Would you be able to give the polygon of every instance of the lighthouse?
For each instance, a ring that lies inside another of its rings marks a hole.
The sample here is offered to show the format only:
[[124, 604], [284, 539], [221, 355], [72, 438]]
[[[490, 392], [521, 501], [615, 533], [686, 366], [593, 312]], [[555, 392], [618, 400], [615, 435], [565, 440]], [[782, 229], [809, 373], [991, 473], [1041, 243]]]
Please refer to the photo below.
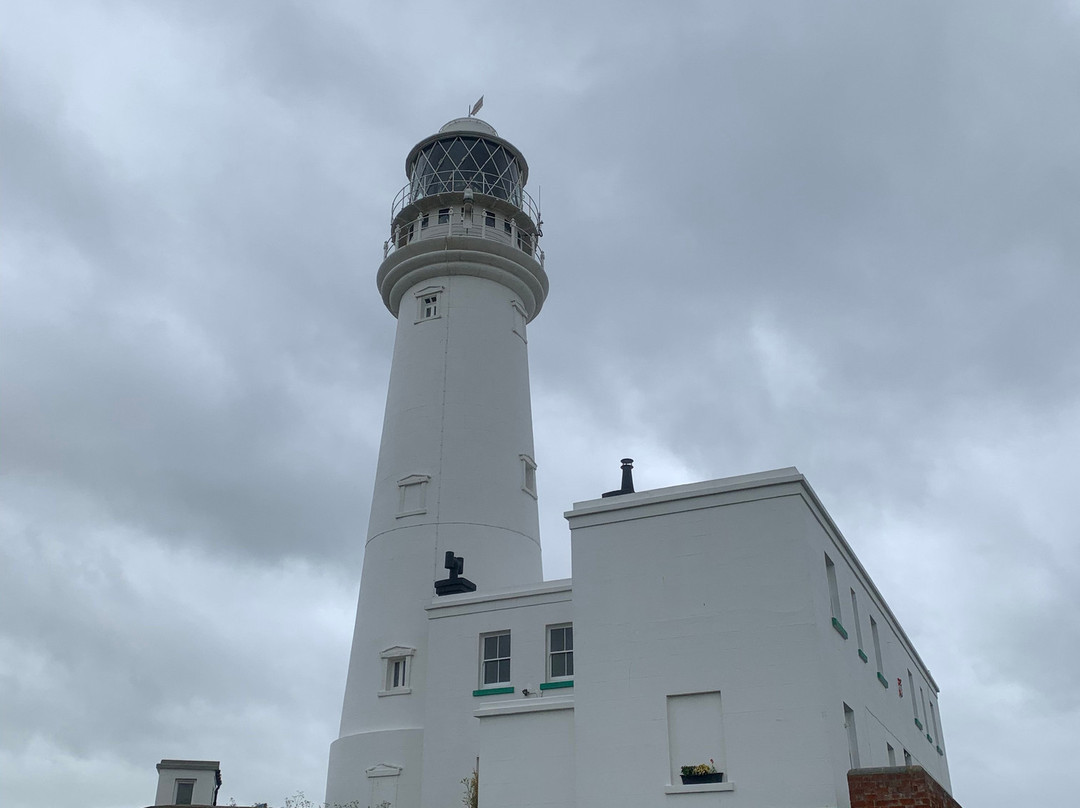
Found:
[[405, 161], [407, 183], [395, 198], [376, 282], [383, 301], [398, 323], [339, 736], [331, 747], [326, 801], [419, 806], [429, 678], [437, 675], [428, 656], [428, 607], [440, 593], [476, 590], [477, 594], [539, 582], [542, 577], [527, 351], [527, 324], [539, 313], [547, 293], [539, 211], [527, 192], [528, 166], [521, 152], [481, 119], [471, 116], [453, 120], [412, 148]]

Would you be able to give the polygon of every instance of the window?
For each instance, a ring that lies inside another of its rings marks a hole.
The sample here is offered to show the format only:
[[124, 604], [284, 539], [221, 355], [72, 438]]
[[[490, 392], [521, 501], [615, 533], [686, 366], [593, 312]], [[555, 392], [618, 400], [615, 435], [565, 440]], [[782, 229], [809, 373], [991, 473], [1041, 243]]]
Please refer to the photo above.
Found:
[[383, 689], [379, 692], [379, 696], [406, 694], [411, 692], [410, 685], [410, 680], [412, 665], [412, 659], [415, 654], [415, 649], [401, 646], [396, 646], [382, 651], [380, 656], [385, 662], [385, 675]]
[[[922, 705], [922, 714], [925, 720], [928, 715], [926, 707], [925, 691], [921, 685], [920, 688], [920, 701]], [[928, 719], [926, 724], [929, 724]], [[921, 725], [919, 729], [922, 729]]]
[[527, 317], [524, 308], [518, 300], [511, 301], [512, 311], [512, 331], [523, 340], [522, 341], [527, 343], [526, 326]]
[[940, 729], [938, 723], [937, 716], [932, 699], [929, 701], [930, 719], [930, 727], [933, 729], [934, 737], [940, 741]]
[[481, 685], [510, 684], [510, 631], [500, 633], [486, 635], [481, 638], [482, 663], [481, 662]]
[[437, 221], [438, 224], [449, 224], [450, 218], [450, 209], [448, 208], [438, 210]]
[[850, 593], [851, 601], [857, 639], [858, 648], [862, 651], [863, 645], [863, 640], [861, 632], [861, 621], [859, 613], [857, 598], [855, 590], [851, 588]]
[[848, 635], [841, 622], [841, 607], [835, 565], [826, 553], [824, 558], [830, 597], [830, 606], [832, 622], [833, 627], [846, 639]]
[[904, 748], [903, 754], [905, 765], [909, 767], [913, 765], [913, 760], [911, 754]]
[[847, 734], [849, 750], [850, 767], [854, 769], [859, 768], [859, 753], [854, 711], [846, 704], [846, 703], [843, 705], [844, 715], [844, 724]]
[[414, 293], [417, 300], [417, 323], [442, 317], [444, 304], [443, 295], [446, 289], [441, 286], [428, 286]]
[[192, 805], [195, 780], [185, 780], [177, 779], [175, 782], [175, 805]]
[[910, 670], [907, 671], [909, 687], [909, 697], [910, 697], [913, 709], [913, 716], [917, 724], [919, 723], [918, 718], [918, 705], [914, 698], [915, 688], [912, 674]]
[[527, 233], [519, 230], [517, 234], [517, 247], [531, 256], [533, 253], [533, 248], [532, 237]]
[[890, 745], [892, 744], [887, 743], [887, 757], [889, 766], [894, 767], [896, 766], [896, 758], [895, 749]]
[[484, 211], [484, 222], [485, 226], [490, 227], [496, 227], [496, 217], [494, 213], [490, 211]]
[[398, 481], [399, 491], [399, 506], [396, 518], [426, 513], [426, 488], [430, 479], [430, 475], [411, 475]]
[[872, 615], [870, 618], [870, 624], [877, 668], [878, 673], [883, 673], [883, 666], [879, 632], [877, 624]]
[[536, 464], [530, 456], [523, 454], [519, 456], [522, 462], [523, 475], [522, 478], [522, 490], [534, 498], [537, 498], [536, 479]]
[[569, 678], [574, 676], [573, 655], [573, 627], [569, 625], [548, 627], [548, 646], [549, 656], [548, 675], [550, 680]]
[[505, 233], [511, 234], [513, 230], [512, 221], [508, 218], [503, 218], [503, 228]]
[[421, 219], [421, 229], [426, 229], [429, 225], [429, 214], [425, 213]]

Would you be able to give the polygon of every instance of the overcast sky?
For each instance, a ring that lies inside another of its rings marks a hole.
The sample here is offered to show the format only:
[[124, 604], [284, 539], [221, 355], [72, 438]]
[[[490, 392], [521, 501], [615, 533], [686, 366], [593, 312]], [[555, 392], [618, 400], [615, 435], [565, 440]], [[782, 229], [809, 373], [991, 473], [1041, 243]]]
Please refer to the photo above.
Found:
[[548, 2], [501, 5], [391, 2], [54, 2], [5, 2], [0, 13], [0, 259], [0, 533], [0, 800], [6, 808], [126, 808], [151, 804], [161, 757], [221, 759], [224, 801], [280, 803], [297, 790], [322, 799], [329, 745], [337, 733], [394, 330], [373, 281], [408, 149], [485, 93], [484, 117], [527, 155], [532, 196], [542, 199], [550, 298], [529, 332], [545, 575], [571, 575], [564, 510], [619, 484], [618, 458], [635, 457], [638, 490], [794, 465], [806, 474], [898, 616], [941, 687], [941, 715], [956, 796], [966, 808], [1073, 804], [1080, 728], [1080, 556], [1075, 461], [1080, 442], [1080, 8], [1074, 3]]

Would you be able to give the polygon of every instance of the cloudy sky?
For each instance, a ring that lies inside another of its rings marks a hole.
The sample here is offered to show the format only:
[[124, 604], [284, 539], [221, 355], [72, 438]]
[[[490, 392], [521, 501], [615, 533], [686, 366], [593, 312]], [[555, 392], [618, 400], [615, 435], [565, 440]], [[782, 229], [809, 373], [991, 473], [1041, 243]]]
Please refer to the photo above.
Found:
[[634, 456], [639, 490], [796, 464], [809, 478], [912, 637], [941, 686], [941, 714], [956, 795], [966, 808], [1070, 804], [1080, 721], [1080, 559], [1075, 462], [1080, 445], [1080, 7], [1073, 3], [552, 2], [498, 6], [399, 2], [33, 2], [5, 2], [0, 13], [0, 259], [0, 799], [7, 808], [128, 808], [152, 802], [161, 757], [221, 759], [224, 801], [280, 803], [297, 790], [322, 799], [328, 749], [338, 723], [395, 324], [376, 293], [374, 277], [407, 150], [485, 93], [483, 116], [527, 155], [532, 195], [542, 199], [551, 296], [529, 333], [546, 577], [571, 575], [564, 509], [616, 486], [620, 456]]

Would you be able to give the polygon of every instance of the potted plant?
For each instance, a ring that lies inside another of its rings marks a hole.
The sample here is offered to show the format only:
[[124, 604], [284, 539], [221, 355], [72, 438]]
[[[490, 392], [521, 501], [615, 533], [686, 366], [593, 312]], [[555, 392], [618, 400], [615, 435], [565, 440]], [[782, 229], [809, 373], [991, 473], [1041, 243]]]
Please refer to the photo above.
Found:
[[686, 785], [709, 783], [718, 783], [723, 781], [723, 772], [718, 772], [712, 759], [707, 763], [684, 765], [680, 767], [680, 772], [682, 783]]

